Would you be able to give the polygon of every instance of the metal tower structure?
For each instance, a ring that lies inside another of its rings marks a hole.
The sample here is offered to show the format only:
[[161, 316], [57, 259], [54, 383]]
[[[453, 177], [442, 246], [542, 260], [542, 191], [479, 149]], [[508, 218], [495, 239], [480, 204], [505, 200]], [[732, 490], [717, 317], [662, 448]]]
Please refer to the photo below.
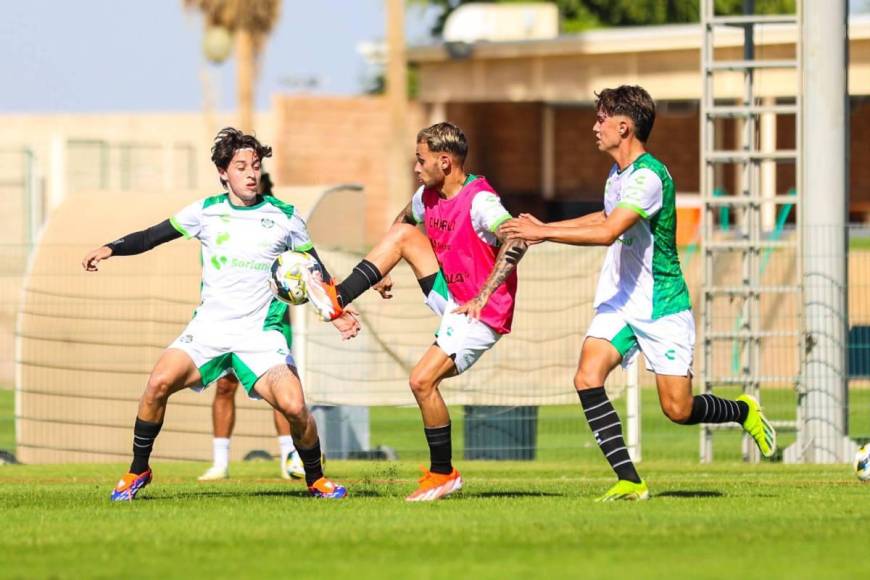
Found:
[[[801, 93], [801, 8], [794, 15], [754, 15], [754, 0], [744, 0], [743, 16], [716, 16], [713, 0], [701, 1], [703, 40], [701, 58], [703, 89], [701, 104], [701, 180], [702, 224], [701, 241], [705, 272], [702, 289], [703, 392], [711, 392], [715, 387], [735, 386], [760, 399], [764, 385], [792, 384], [800, 393], [804, 346], [801, 318], [797, 314], [784, 325], [782, 319], [773, 324], [762, 316], [762, 300], [781, 299], [800, 305], [803, 301], [801, 262]], [[795, 51], [792, 58], [757, 58], [755, 40], [759, 27], [779, 24], [795, 26]], [[762, 142], [763, 122], [780, 115], [795, 116], [795, 149], [782, 150]], [[761, 99], [758, 79], [768, 71], [792, 71], [797, 81], [793, 99]], [[762, 349], [766, 341], [787, 341], [795, 358], [788, 366], [793, 372], [773, 374], [762, 367]], [[782, 195], [763, 186], [764, 174], [785, 163], [794, 163], [798, 187], [794, 195]], [[762, 276], [765, 263], [772, 256], [794, 255], [795, 268], [786, 279], [771, 283]], [[715, 430], [740, 428], [734, 424], [717, 425], [701, 425], [700, 460], [707, 463], [713, 460], [713, 437]], [[781, 227], [771, 234], [769, 217], [782, 207], [796, 208], [796, 228], [785, 233]], [[734, 58], [734, 48], [717, 47], [717, 34], [734, 34], [735, 29], [743, 31], [743, 58]], [[735, 192], [722, 196], [721, 177], [726, 167], [734, 167]], [[743, 436], [743, 460], [759, 461], [759, 453], [749, 437]], [[733, 119], [735, 145], [724, 150], [726, 122]], [[799, 421], [772, 421], [778, 430], [795, 429]], [[721, 220], [723, 208], [735, 217], [733, 229]], [[733, 88], [736, 79], [742, 79], [742, 94], [735, 100]], [[739, 278], [725, 274], [739, 271]]]

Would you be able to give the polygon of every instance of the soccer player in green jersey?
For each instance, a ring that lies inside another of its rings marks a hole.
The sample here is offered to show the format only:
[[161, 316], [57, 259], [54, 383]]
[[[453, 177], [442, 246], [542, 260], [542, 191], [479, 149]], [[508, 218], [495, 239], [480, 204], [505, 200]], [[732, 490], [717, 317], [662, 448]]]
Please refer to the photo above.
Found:
[[587, 419], [596, 441], [619, 479], [599, 500], [643, 500], [649, 497], [648, 485], [639, 477], [623, 440], [621, 422], [603, 388], [608, 375], [619, 363], [626, 365], [639, 350], [644, 354], [647, 368], [655, 373], [661, 407], [668, 419], [680, 424], [739, 422], [754, 439], [763, 455], [769, 458], [776, 449], [775, 432], [753, 397], [741, 394], [735, 402], [707, 394], [692, 396], [692, 363], [696, 329], [688, 291], [680, 266], [676, 243], [675, 184], [665, 165], [645, 149], [655, 118], [655, 103], [642, 87], [625, 85], [597, 93], [596, 116], [593, 131], [598, 149], [615, 160], [605, 184], [604, 210], [569, 220], [545, 224], [527, 213], [504, 224], [501, 231], [532, 243], [547, 241], [584, 246], [608, 246], [594, 301], [595, 315], [584, 339], [574, 383]]
[[[334, 499], [346, 496], [346, 489], [323, 476], [317, 427], [305, 404], [303, 392], [288, 344], [287, 305], [274, 298], [268, 287], [269, 269], [276, 256], [289, 249], [308, 252], [317, 257], [306, 227], [292, 205], [260, 192], [261, 162], [272, 153], [254, 137], [228, 127], [217, 134], [212, 151], [212, 161], [227, 192], [194, 202], [166, 221], [92, 250], [81, 260], [85, 271], [97, 271], [99, 262], [114, 256], [135, 255], [179, 237], [199, 239], [202, 249], [201, 301], [193, 319], [157, 361], [141, 398], [134, 428], [133, 463], [112, 492], [112, 501], [130, 501], [152, 478], [149, 460], [155, 440], [162, 427], [168, 397], [185, 388], [201, 389], [232, 371], [252, 398], [261, 398], [283, 414], [290, 423], [292, 435], [304, 466], [306, 483], [313, 496]], [[360, 327], [352, 313], [345, 312], [333, 322], [345, 339], [356, 335]]]

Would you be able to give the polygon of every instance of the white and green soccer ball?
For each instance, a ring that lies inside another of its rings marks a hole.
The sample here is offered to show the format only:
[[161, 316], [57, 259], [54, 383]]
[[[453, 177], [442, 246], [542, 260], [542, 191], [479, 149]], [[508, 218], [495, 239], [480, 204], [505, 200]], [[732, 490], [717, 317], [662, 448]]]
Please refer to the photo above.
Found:
[[870, 481], [870, 443], [868, 443], [859, 448], [855, 455], [854, 464], [853, 464], [855, 473], [859, 480], [864, 481]]
[[283, 253], [276, 258], [272, 265], [269, 283], [271, 291], [280, 300], [291, 305], [300, 305], [308, 302], [308, 297], [304, 274], [305, 270], [312, 272], [319, 267], [317, 262], [310, 254], [291, 250]]

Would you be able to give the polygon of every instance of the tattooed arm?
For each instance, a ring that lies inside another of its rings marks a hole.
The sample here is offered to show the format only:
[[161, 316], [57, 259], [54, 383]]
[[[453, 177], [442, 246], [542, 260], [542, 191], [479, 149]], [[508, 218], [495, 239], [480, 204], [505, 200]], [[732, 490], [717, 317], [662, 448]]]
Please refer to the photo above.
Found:
[[527, 242], [517, 238], [509, 239], [504, 235], [497, 233], [501, 245], [493, 269], [483, 286], [476, 297], [457, 308], [455, 312], [465, 314], [471, 318], [477, 319], [492, 294], [507, 278], [521, 260], [528, 248]]
[[410, 225], [417, 226], [418, 225], [415, 219], [413, 214], [412, 201], [409, 201], [407, 205], [402, 209], [395, 219], [393, 223], [396, 224], [405, 223]]

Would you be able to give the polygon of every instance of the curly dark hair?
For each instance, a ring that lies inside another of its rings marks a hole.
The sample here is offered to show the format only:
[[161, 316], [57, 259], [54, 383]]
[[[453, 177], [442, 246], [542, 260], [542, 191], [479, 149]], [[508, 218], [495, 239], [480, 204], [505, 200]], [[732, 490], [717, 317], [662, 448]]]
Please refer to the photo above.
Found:
[[[211, 149], [212, 154], [211, 158], [215, 165], [219, 169], [226, 170], [236, 152], [242, 149], [252, 149], [262, 163], [263, 158], [272, 157], [272, 148], [268, 146], [261, 144], [255, 136], [246, 134], [232, 127], [226, 127], [220, 131], [214, 139], [214, 143]], [[221, 178], [221, 184], [226, 188], [226, 181]]]
[[614, 89], [605, 89], [595, 95], [597, 99], [595, 105], [597, 111], [602, 111], [609, 116], [622, 115], [630, 118], [635, 124], [634, 133], [640, 141], [646, 143], [652, 130], [655, 119], [655, 103], [647, 91], [640, 86], [622, 85]]

